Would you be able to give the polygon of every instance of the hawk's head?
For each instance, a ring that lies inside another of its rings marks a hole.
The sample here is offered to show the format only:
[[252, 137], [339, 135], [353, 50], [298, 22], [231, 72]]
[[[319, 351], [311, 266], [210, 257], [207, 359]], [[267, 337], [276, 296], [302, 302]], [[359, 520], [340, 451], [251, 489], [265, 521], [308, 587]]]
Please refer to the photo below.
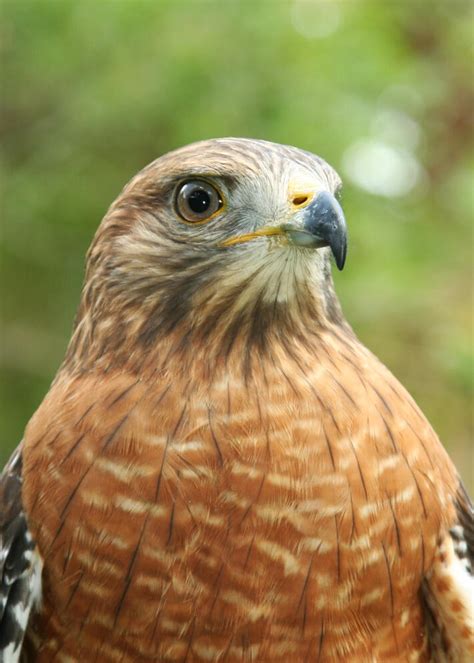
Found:
[[116, 356], [131, 344], [152, 347], [171, 334], [183, 349], [195, 338], [228, 354], [238, 338], [265, 348], [270, 334], [287, 339], [301, 327], [311, 328], [344, 323], [333, 289], [330, 268], [331, 251], [340, 270], [344, 264], [346, 252], [346, 223], [336, 196], [341, 182], [334, 170], [319, 157], [299, 149], [256, 140], [228, 138], [199, 142], [166, 154], [146, 167], [126, 187], [105, 216], [89, 252], [83, 296], [70, 352], [98, 356], [112, 350]]

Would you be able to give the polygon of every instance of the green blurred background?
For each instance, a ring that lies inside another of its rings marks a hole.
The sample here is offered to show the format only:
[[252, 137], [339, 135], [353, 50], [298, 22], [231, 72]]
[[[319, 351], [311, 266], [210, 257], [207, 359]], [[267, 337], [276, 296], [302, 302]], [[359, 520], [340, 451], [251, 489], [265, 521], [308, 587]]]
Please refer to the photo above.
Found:
[[350, 229], [350, 252], [346, 269], [335, 278], [346, 315], [362, 340], [385, 362], [412, 393], [441, 436], [472, 493], [472, 219], [473, 3], [453, 0], [382, 2], [376, 0], [167, 2], [77, 0], [52, 2], [17, 0], [1, 3], [3, 182], [1, 251], [2, 295], [0, 462], [4, 460], [21, 438], [25, 424], [45, 394], [65, 351], [81, 286], [84, 255], [100, 219], [123, 185], [136, 171], [163, 152], [198, 139], [228, 135], [257, 137], [299, 146], [322, 155], [340, 172], [345, 183], [344, 204]]

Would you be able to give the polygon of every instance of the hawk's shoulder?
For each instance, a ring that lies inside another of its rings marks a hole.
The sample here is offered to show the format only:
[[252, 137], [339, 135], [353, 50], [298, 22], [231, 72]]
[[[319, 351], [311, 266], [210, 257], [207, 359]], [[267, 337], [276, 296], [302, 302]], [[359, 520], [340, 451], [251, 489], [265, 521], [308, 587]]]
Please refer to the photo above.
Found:
[[474, 661], [474, 507], [461, 482], [454, 498], [457, 520], [449, 530], [439, 538], [434, 562], [425, 579], [423, 586], [423, 594], [425, 605], [425, 612], [433, 659], [437, 663], [468, 663]]

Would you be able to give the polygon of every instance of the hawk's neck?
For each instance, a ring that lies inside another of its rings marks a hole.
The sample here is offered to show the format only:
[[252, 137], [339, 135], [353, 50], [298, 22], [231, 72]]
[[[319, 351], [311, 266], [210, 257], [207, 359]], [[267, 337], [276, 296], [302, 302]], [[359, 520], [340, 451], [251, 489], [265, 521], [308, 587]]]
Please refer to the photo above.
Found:
[[344, 318], [334, 289], [328, 256], [322, 255], [315, 267], [307, 260], [298, 262], [298, 256], [281, 252], [258, 264], [250, 266], [241, 261], [219, 269], [213, 264], [203, 264], [201, 271], [195, 269], [192, 276], [177, 272], [176, 277], [153, 288], [148, 281], [141, 290], [136, 284], [121, 281], [120, 285], [100, 272], [89, 274], [85, 284], [73, 334], [63, 369], [84, 371], [97, 367], [108, 370], [123, 367], [138, 373], [146, 366], [165, 368], [171, 356], [185, 366], [197, 361], [217, 365], [238, 358], [245, 374], [262, 357], [272, 357], [284, 354], [297, 355], [301, 347], [316, 352], [322, 335], [333, 332], [340, 336], [354, 339], [353, 333]]

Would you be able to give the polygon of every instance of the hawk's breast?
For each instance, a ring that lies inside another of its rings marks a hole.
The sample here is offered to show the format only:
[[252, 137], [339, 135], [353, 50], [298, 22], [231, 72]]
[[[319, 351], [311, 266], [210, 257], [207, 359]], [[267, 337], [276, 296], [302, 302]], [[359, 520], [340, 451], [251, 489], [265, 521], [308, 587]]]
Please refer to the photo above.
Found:
[[38, 661], [46, 661], [56, 649], [80, 661], [86, 651], [100, 651], [102, 661], [114, 661], [119, 650], [124, 661], [175, 660], [247, 660], [304, 660], [308, 652], [323, 651], [327, 659], [364, 660], [369, 646], [383, 661], [398, 660], [402, 651], [419, 652], [422, 661], [425, 647], [418, 593], [423, 573], [433, 557], [441, 507], [430, 508], [432, 501], [444, 502], [443, 490], [435, 493], [432, 487], [442, 473], [442, 455], [430, 457], [422, 442], [434, 434], [401, 386], [366, 351], [353, 346], [353, 370], [335, 354], [319, 357], [312, 370], [297, 368], [290, 358], [273, 363], [246, 379], [237, 379], [228, 366], [205, 381], [192, 374], [180, 379], [146, 379], [123, 375], [69, 379], [58, 382], [29, 426], [25, 454], [25, 498], [33, 530], [43, 556], [47, 556], [44, 611], [29, 636], [34, 643], [40, 621], [49, 635]]

